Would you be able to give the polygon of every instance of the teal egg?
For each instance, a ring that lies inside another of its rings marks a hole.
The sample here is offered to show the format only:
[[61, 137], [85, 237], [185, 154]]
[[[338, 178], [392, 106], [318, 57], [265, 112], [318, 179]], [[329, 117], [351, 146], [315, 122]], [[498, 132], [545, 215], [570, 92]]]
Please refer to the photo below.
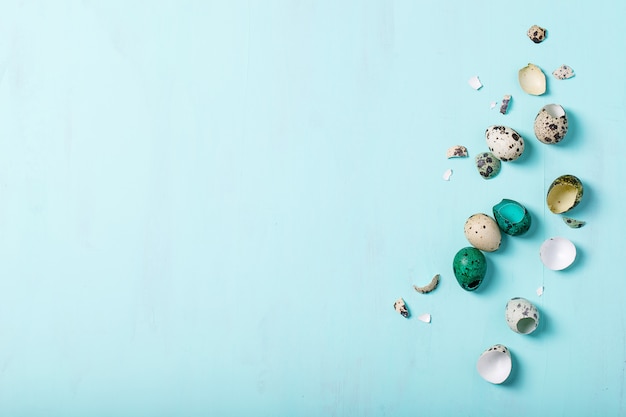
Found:
[[460, 286], [467, 291], [474, 291], [480, 286], [486, 274], [487, 264], [484, 254], [479, 250], [473, 247], [465, 247], [457, 252], [454, 258], [453, 265], [453, 272]]
[[509, 235], [514, 236], [520, 235], [526, 233], [529, 229], [531, 225], [531, 216], [524, 206], [514, 200], [504, 199], [502, 201], [493, 207], [493, 211], [494, 217], [498, 225], [503, 232]]

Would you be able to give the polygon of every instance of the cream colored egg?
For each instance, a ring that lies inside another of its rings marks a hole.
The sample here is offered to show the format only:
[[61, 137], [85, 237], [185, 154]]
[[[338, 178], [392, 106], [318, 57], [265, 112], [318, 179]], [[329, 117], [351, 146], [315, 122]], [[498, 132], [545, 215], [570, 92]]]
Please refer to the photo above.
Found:
[[482, 213], [478, 213], [469, 217], [465, 223], [464, 232], [467, 239], [471, 245], [480, 250], [488, 252], [492, 252], [499, 249], [501, 242], [501, 234], [500, 229], [495, 220], [491, 217]]

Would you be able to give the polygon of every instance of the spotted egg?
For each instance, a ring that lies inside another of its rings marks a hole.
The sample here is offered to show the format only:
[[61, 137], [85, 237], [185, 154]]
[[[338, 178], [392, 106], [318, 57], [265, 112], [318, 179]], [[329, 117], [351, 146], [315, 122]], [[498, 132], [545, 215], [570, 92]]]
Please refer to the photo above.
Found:
[[483, 152], [476, 155], [475, 159], [475, 163], [479, 173], [484, 179], [490, 179], [498, 175], [500, 171], [501, 167], [501, 163], [499, 159], [495, 157], [494, 153], [488, 152]]
[[494, 125], [487, 128], [485, 134], [487, 145], [492, 153], [499, 159], [502, 161], [512, 161], [518, 159], [524, 151], [524, 141], [521, 135], [512, 128], [505, 126], [498, 126]]
[[462, 288], [467, 291], [473, 291], [479, 288], [485, 277], [487, 269], [487, 263], [484, 254], [479, 250], [473, 247], [465, 247], [457, 252], [453, 261], [453, 272], [457, 281]]
[[500, 246], [502, 237], [499, 226], [495, 220], [489, 216], [483, 213], [478, 213], [469, 217], [466, 221], [464, 228], [464, 232], [465, 236], [471, 245], [480, 250], [491, 252], [498, 250]]
[[534, 122], [534, 129], [535, 135], [540, 142], [547, 144], [555, 144], [563, 140], [568, 130], [568, 121], [566, 113], [562, 106], [555, 104], [548, 104], [541, 109], [537, 115]]

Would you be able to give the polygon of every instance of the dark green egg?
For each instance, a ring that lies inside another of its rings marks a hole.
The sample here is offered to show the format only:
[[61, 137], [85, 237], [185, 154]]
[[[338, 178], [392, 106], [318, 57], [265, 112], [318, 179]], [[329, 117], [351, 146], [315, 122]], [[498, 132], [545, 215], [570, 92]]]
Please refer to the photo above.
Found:
[[531, 216], [524, 206], [514, 200], [504, 199], [502, 201], [493, 207], [493, 211], [494, 217], [500, 229], [511, 236], [515, 236], [523, 234], [527, 232], [531, 225]]
[[480, 286], [486, 274], [487, 264], [484, 254], [479, 250], [473, 247], [465, 247], [457, 252], [454, 258], [453, 265], [453, 272], [460, 286], [467, 291], [474, 291]]

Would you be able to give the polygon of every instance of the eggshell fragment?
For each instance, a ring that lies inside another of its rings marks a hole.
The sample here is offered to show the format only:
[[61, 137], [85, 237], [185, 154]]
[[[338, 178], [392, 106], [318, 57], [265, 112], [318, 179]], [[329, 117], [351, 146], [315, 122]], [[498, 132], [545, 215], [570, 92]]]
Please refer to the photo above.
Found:
[[539, 313], [536, 307], [527, 299], [519, 297], [515, 297], [508, 301], [505, 310], [505, 318], [508, 326], [517, 333], [524, 334], [530, 334], [537, 329], [539, 322]]
[[528, 29], [527, 34], [530, 39], [535, 43], [540, 43], [545, 40], [547, 30], [537, 25], [533, 25]]
[[403, 299], [404, 298], [400, 298], [395, 301], [394, 305], [394, 309], [404, 317], [407, 318], [411, 315], [410, 314]]
[[563, 140], [568, 130], [568, 121], [566, 113], [562, 106], [555, 104], [548, 104], [541, 109], [537, 115], [534, 122], [534, 132], [539, 141], [546, 144], [555, 144]]
[[476, 90], [478, 90], [483, 86], [478, 77], [479, 76], [472, 76], [468, 81], [469, 85]]
[[500, 384], [506, 381], [510, 374], [512, 369], [512, 361], [509, 349], [505, 346], [500, 344], [496, 344], [483, 352], [477, 362], [477, 370], [480, 376], [487, 381], [494, 384]]
[[484, 179], [491, 179], [498, 175], [501, 169], [501, 162], [493, 153], [489, 152], [484, 152], [479, 154], [475, 158], [475, 163], [479, 173]]
[[469, 217], [466, 221], [464, 228], [465, 235], [470, 244], [476, 248], [488, 252], [493, 252], [500, 248], [501, 240], [501, 234], [500, 229], [496, 221], [486, 214], [478, 213]]
[[431, 321], [431, 315], [427, 313], [424, 313], [417, 317], [418, 319], [419, 320], [426, 323], [430, 323]]
[[449, 181], [451, 176], [453, 172], [451, 169], [447, 169], [442, 176], [443, 180], [448, 181]]
[[585, 221], [577, 220], [570, 217], [563, 216], [562, 218], [565, 224], [569, 226], [570, 228], [574, 228], [575, 229], [583, 227], [586, 223]]
[[530, 214], [523, 205], [513, 200], [508, 199], [504, 199], [492, 208], [495, 220], [502, 231], [509, 235], [514, 236], [522, 235], [528, 231], [531, 225], [531, 218]]
[[575, 74], [573, 69], [567, 65], [564, 64], [555, 70], [552, 73], [554, 77], [560, 80], [568, 79], [574, 77]]
[[487, 269], [486, 259], [483, 253], [479, 250], [473, 247], [465, 247], [457, 252], [453, 261], [453, 271], [459, 285], [466, 291], [473, 291], [479, 288], [485, 277]]
[[486, 143], [492, 153], [499, 159], [504, 162], [509, 161], [513, 161], [519, 158], [525, 150], [524, 140], [520, 134], [510, 127], [499, 125], [488, 126], [485, 132]]
[[466, 157], [468, 156], [468, 152], [466, 147], [462, 145], [456, 145], [451, 147], [447, 149], [446, 156], [447, 158]]
[[424, 294], [428, 293], [434, 290], [438, 285], [440, 277], [440, 274], [436, 274], [431, 280], [431, 281], [428, 285], [421, 287], [419, 287], [415, 285], [413, 285], [414, 289], [418, 292]]
[[519, 70], [518, 75], [518, 80], [520, 85], [524, 92], [533, 95], [541, 95], [545, 93], [546, 89], [546, 77], [539, 67], [531, 63], [530, 62], [527, 66]]
[[502, 104], [500, 108], [500, 113], [502, 114], [506, 114], [511, 100], [511, 95], [508, 95], [508, 94], [503, 97]]
[[559, 214], [567, 212], [578, 205], [583, 196], [583, 184], [576, 176], [567, 174], [559, 177], [553, 181], [548, 190], [546, 200], [548, 207], [552, 213]]
[[574, 261], [576, 257], [576, 248], [574, 244], [566, 238], [560, 237], [553, 237], [544, 241], [540, 248], [540, 258], [543, 264], [548, 268], [552, 270], [562, 270], [570, 266]]

